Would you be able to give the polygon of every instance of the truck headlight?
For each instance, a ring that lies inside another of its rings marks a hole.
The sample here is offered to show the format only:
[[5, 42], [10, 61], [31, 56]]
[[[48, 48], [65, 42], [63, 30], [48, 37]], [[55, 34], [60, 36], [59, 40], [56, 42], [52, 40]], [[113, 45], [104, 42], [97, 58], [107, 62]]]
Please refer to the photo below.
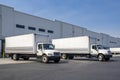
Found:
[[50, 53], [48, 53], [48, 56], [52, 56], [52, 54]]

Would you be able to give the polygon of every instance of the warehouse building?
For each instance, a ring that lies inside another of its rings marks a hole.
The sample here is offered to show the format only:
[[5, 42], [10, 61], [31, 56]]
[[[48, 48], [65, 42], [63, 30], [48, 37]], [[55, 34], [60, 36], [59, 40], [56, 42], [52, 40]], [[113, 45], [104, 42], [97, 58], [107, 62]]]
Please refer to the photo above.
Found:
[[116, 38], [103, 33], [99, 33], [88, 30], [85, 28], [68, 23], [57, 20], [50, 20], [43, 18], [39, 17], [24, 13], [14, 10], [14, 8], [13, 7], [9, 7], [4, 5], [0, 5], [0, 51], [2, 54], [4, 50], [4, 46], [5, 40], [4, 42], [5, 37], [17, 35], [32, 33], [47, 34], [49, 34], [51, 39], [56, 38], [74, 37], [79, 36], [90, 36], [98, 39], [98, 43], [103, 44], [110, 47], [120, 47], [120, 38]]

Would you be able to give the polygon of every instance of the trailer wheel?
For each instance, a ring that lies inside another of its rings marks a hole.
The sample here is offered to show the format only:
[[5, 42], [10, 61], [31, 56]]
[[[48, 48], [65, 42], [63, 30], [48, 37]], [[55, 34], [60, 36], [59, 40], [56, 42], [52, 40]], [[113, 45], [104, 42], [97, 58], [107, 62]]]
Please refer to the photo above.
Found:
[[104, 55], [103, 54], [99, 54], [98, 57], [99, 62], [100, 61], [104, 61], [105, 59]]
[[67, 54], [62, 54], [61, 57], [63, 59], [67, 59]]
[[48, 57], [45, 55], [43, 55], [42, 58], [42, 62], [44, 63], [48, 63], [49, 61]]
[[19, 55], [17, 54], [13, 54], [13, 60], [19, 60]]

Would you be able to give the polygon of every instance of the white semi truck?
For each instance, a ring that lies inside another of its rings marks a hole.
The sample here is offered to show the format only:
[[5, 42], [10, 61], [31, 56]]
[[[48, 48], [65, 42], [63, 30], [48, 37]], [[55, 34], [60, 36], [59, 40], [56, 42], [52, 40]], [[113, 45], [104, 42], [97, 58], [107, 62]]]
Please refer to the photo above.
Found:
[[94, 57], [98, 58], [99, 61], [108, 61], [112, 55], [109, 49], [108, 48], [98, 44], [97, 45], [98, 39], [87, 36], [83, 36], [79, 37], [73, 37], [69, 38], [55, 39], [52, 40], [53, 45], [55, 45], [57, 51], [58, 49], [61, 53], [61, 57], [64, 59], [73, 59], [75, 55], [76, 56], [79, 56], [84, 57], [82, 56], [86, 57], [84, 56], [89, 57]]
[[17, 60], [19, 60], [19, 58], [23, 58], [24, 60], [28, 60], [30, 56], [31, 57], [36, 57], [41, 60], [41, 62], [47, 63], [48, 62], [50, 61], [48, 60], [52, 60], [56, 63], [58, 63], [60, 60], [60, 52], [54, 49], [54, 47], [51, 43], [51, 41], [49, 37], [49, 35], [39, 34], [26, 34], [24, 35], [20, 35], [16, 36], [8, 37], [5, 38], [5, 53], [9, 55], [12, 59]]

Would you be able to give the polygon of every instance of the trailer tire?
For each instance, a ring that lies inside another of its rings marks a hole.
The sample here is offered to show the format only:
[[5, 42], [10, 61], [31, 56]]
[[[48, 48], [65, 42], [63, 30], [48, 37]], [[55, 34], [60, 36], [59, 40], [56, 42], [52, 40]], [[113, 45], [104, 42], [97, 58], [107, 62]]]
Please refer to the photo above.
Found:
[[48, 63], [49, 61], [48, 57], [45, 55], [43, 55], [42, 58], [41, 62], [42, 61], [44, 63]]
[[13, 54], [13, 60], [19, 60], [19, 55], [17, 54]]
[[105, 61], [105, 58], [103, 54], [99, 54], [98, 56], [98, 60], [101, 61]]
[[67, 54], [62, 54], [61, 57], [63, 59], [67, 59]]

